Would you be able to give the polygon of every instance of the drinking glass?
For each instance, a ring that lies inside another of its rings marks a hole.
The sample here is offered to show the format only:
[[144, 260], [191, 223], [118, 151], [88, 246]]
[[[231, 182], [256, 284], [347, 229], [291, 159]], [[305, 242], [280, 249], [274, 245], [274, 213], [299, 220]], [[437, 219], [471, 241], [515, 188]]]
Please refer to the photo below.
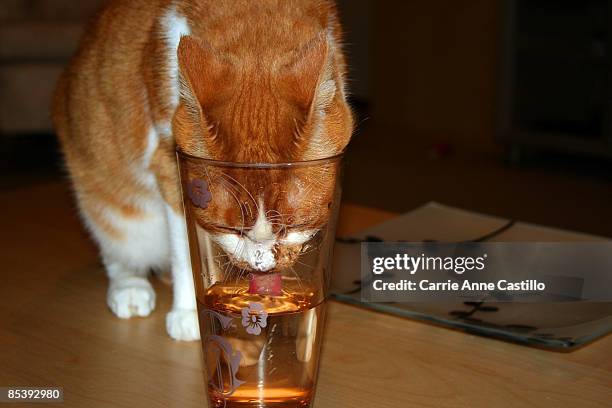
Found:
[[341, 156], [311, 161], [267, 164], [251, 164], [215, 161], [196, 157], [177, 151], [203, 350], [206, 383], [210, 407], [310, 407], [313, 400], [324, 325], [325, 305], [330, 277], [331, 260], [340, 195], [339, 181]]

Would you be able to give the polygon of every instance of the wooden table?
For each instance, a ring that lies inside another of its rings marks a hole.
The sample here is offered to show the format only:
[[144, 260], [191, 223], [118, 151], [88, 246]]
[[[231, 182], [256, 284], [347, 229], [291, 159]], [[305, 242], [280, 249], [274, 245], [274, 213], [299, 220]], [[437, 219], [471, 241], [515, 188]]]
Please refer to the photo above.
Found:
[[[2, 274], [0, 285], [0, 386], [63, 386], [65, 406], [84, 408], [107, 407], [206, 407], [202, 377], [200, 343], [173, 342], [165, 333], [164, 318], [170, 306], [170, 288], [157, 281], [158, 304], [156, 311], [148, 318], [123, 321], [114, 317], [105, 305], [106, 279], [94, 247], [80, 227], [67, 187], [60, 184], [49, 184], [0, 195]], [[381, 314], [331, 301], [315, 407], [608, 407], [612, 406], [612, 336], [605, 338], [571, 353], [556, 353], [479, 337], [410, 320]], [[350, 233], [389, 218], [392, 214], [345, 204], [341, 211], [340, 232]]]

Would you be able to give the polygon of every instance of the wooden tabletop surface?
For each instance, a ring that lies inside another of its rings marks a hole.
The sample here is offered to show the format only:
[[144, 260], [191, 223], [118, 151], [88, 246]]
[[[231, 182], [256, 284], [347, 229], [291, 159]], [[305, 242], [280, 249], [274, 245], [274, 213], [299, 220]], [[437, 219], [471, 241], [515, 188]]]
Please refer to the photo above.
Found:
[[[170, 306], [170, 288], [161, 282], [155, 282], [158, 298], [157, 308], [151, 317], [126, 321], [115, 318], [105, 305], [106, 279], [94, 247], [80, 227], [68, 189], [64, 184], [48, 184], [0, 194], [2, 266], [0, 286], [0, 386], [61, 386], [64, 390], [64, 406], [85, 408], [106, 407], [206, 407], [201, 367], [200, 343], [173, 342], [165, 333], [164, 318]], [[382, 314], [332, 301], [330, 305], [315, 406], [339, 408], [368, 407], [612, 407], [612, 335], [570, 353], [551, 352], [471, 335], [410, 320]], [[389, 218], [392, 214], [345, 204], [341, 210], [340, 232], [348, 234]]]

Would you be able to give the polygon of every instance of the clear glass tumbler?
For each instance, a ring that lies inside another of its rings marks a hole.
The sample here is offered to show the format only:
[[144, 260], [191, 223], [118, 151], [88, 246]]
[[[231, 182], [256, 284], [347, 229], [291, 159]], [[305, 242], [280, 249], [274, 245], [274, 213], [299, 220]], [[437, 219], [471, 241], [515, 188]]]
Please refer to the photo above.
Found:
[[209, 402], [211, 407], [310, 407], [313, 399], [324, 324], [325, 301], [329, 285], [331, 260], [340, 195], [339, 179], [341, 156], [312, 161], [272, 164], [253, 164], [222, 162], [194, 157], [178, 151], [178, 157], [193, 273], [197, 300]]

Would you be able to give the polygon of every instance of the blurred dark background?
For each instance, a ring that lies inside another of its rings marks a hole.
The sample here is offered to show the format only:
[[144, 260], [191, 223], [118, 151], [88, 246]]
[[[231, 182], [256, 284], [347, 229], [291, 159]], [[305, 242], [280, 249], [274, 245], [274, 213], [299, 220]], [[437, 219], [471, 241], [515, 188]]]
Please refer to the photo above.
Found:
[[[358, 116], [358, 127], [346, 158], [344, 201], [400, 212], [407, 211], [432, 200], [476, 211], [612, 237], [612, 164], [612, 85], [611, 81], [612, 41], [612, 2], [601, 0], [429, 0], [407, 1], [341, 0], [339, 4], [346, 33], [346, 48], [350, 64], [351, 101]], [[99, 0], [1, 0], [0, 11], [0, 190], [7, 191], [38, 183], [66, 180], [48, 115], [51, 91], [59, 72], [76, 47], [84, 23], [103, 1]]]

